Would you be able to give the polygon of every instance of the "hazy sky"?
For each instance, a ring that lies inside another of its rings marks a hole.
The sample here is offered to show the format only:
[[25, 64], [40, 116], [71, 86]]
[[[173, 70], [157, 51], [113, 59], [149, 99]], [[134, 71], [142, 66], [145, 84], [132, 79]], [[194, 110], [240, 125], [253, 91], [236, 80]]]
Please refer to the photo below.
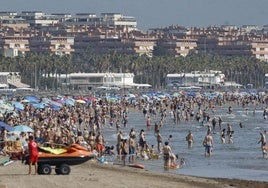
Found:
[[240, 26], [245, 25], [255, 25], [262, 26], [268, 24], [268, 0], [0, 0], [0, 11], [15, 11], [19, 12], [24, 11], [42, 11], [46, 13], [94, 13], [98, 15], [101, 13], [121, 13], [128, 16], [134, 16], [137, 20], [139, 29], [147, 30], [149, 28], [169, 26], [173, 24], [177, 24], [183, 26], [199, 26], [220, 25], [227, 24]]

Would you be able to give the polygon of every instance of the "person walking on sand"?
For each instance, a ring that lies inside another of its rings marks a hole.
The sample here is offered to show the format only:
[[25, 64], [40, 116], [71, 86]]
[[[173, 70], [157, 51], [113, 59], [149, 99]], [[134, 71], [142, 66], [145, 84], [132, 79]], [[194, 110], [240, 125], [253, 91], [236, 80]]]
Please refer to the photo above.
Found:
[[207, 132], [207, 134], [204, 139], [203, 144], [203, 145], [205, 148], [205, 156], [209, 156], [210, 158], [213, 146], [213, 137], [212, 137], [210, 132]]
[[188, 149], [191, 149], [194, 141], [194, 137], [191, 131], [190, 130], [187, 136], [186, 135], [186, 140], [188, 143]]
[[37, 174], [37, 170], [38, 154], [38, 146], [36, 142], [35, 142], [33, 137], [31, 134], [29, 137], [28, 147], [29, 153], [29, 169], [28, 174], [30, 175], [32, 171], [32, 166], [34, 163], [35, 170], [35, 174], [34, 172], [35, 176]]

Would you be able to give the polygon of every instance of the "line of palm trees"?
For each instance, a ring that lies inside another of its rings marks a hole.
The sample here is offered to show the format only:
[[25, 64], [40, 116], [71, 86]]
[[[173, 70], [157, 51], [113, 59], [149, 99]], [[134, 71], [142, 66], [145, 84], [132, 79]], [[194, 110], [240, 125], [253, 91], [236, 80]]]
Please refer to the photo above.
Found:
[[223, 57], [209, 54], [203, 55], [192, 53], [185, 57], [175, 57], [168, 55], [158, 55], [151, 57], [144, 55], [140, 56], [134, 55], [127, 55], [119, 54], [114, 51], [100, 55], [96, 54], [92, 54], [90, 49], [85, 49], [83, 52], [61, 56], [49, 54], [38, 54], [30, 52], [13, 58], [0, 56], [0, 72], [21, 72], [22, 78], [22, 82], [26, 83], [34, 87], [36, 86], [40, 89], [49, 89], [56, 90], [62, 86], [57, 82], [57, 78], [59, 75], [77, 72], [98, 73], [105, 72], [112, 72], [121, 73], [126, 72], [135, 73], [134, 82], [139, 83], [147, 83], [152, 85], [154, 89], [163, 89], [166, 85], [166, 75], [172, 73], [179, 73], [195, 71], [214, 70], [219, 70], [224, 73], [228, 81], [235, 81], [241, 84], [245, 85], [249, 83], [253, 84], [257, 88], [263, 88], [265, 84], [264, 80], [264, 76], [268, 69], [268, 63], [266, 62], [260, 61], [255, 58], [238, 56], [234, 57]]

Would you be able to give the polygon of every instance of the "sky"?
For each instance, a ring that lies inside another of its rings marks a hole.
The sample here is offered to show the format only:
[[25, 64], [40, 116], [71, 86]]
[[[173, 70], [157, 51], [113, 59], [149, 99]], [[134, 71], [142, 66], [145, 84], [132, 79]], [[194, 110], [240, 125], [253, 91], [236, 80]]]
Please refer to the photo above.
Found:
[[0, 5], [0, 11], [15, 11], [19, 12], [24, 11], [42, 11], [46, 13], [69, 13], [73, 14], [78, 13], [94, 13], [98, 16], [102, 13], [120, 13], [126, 16], [132, 16], [136, 18], [137, 22], [137, 28], [143, 30], [147, 30], [151, 28], [167, 27], [173, 24], [188, 27], [192, 26], [201, 27], [205, 27], [213, 25], [217, 26], [224, 25], [234, 25], [238, 26], [247, 25], [256, 25], [261, 27], [268, 24], [268, 0], [1, 0]]

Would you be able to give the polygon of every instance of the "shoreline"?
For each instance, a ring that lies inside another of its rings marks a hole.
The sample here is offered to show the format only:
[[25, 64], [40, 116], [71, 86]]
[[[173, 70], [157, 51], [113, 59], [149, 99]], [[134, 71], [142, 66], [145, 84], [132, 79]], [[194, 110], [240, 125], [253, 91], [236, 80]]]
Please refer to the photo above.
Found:
[[128, 187], [132, 188], [137, 187], [168, 187], [173, 188], [177, 187], [194, 188], [215, 188], [228, 187], [263, 188], [268, 187], [268, 182], [263, 182], [246, 180], [219, 178], [209, 178], [175, 174], [151, 171], [144, 169], [137, 169], [125, 166], [108, 164], [102, 164], [92, 160], [77, 166], [71, 166], [71, 171], [70, 175], [56, 175], [53, 170], [52, 175], [27, 175], [28, 166], [23, 164], [18, 161], [6, 166], [1, 166], [0, 181], [0, 188], [4, 187], [11, 188], [18, 188], [16, 187], [24, 188], [37, 187], [41, 188], [54, 187], [79, 187], [81, 188], [90, 186], [93, 187]]

